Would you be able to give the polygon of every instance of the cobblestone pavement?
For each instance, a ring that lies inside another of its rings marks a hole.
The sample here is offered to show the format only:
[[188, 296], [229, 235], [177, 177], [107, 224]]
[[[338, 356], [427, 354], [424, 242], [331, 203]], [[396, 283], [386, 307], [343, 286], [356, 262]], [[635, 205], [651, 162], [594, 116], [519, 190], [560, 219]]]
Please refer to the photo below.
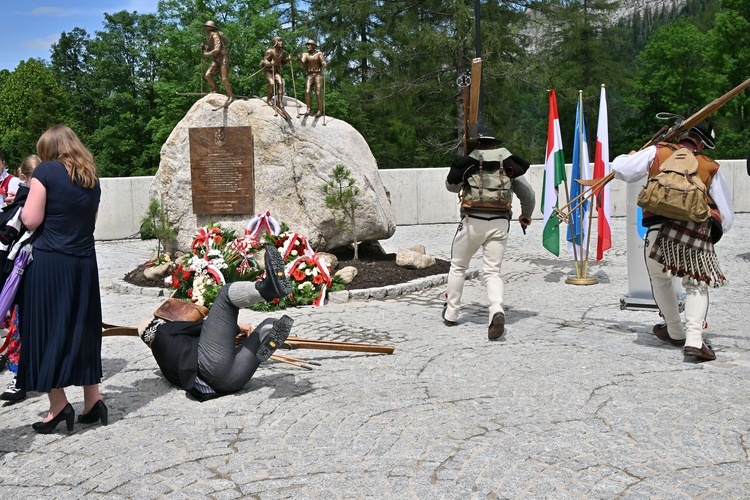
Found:
[[[0, 493], [8, 497], [231, 498], [744, 498], [750, 497], [750, 383], [750, 343], [747, 334], [750, 282], [750, 214], [744, 214], [716, 248], [730, 285], [712, 292], [708, 337], [718, 352], [716, 362], [697, 363], [649, 333], [658, 320], [656, 312], [620, 310], [619, 299], [627, 290], [625, 219], [614, 219], [614, 247], [592, 271], [601, 281], [591, 287], [564, 284], [573, 264], [569, 256], [557, 258], [541, 249], [541, 225], [536, 220], [525, 237], [515, 226], [503, 266], [509, 333], [499, 342], [486, 339], [486, 299], [481, 279], [468, 280], [458, 327], [448, 328], [440, 320], [444, 285], [385, 300], [355, 301], [287, 312], [295, 319], [293, 334], [308, 337], [394, 344], [394, 355], [297, 350], [295, 355], [322, 363], [311, 372], [271, 362], [264, 364], [243, 392], [204, 403], [196, 403], [163, 380], [147, 348], [135, 337], [104, 338], [102, 391], [110, 412], [110, 426], [76, 426], [74, 432], [36, 435], [29, 426], [47, 411], [46, 396], [34, 393], [23, 403], [0, 407]], [[163, 300], [153, 294], [117, 293], [110, 284], [149, 257], [151, 242], [121, 241], [98, 243], [105, 322], [134, 326]], [[423, 242], [431, 254], [447, 259], [455, 225], [399, 226], [395, 236], [383, 244], [389, 251]], [[81, 412], [83, 394], [76, 388], [68, 392], [76, 412]], [[259, 322], [265, 315], [243, 310], [241, 321]]]

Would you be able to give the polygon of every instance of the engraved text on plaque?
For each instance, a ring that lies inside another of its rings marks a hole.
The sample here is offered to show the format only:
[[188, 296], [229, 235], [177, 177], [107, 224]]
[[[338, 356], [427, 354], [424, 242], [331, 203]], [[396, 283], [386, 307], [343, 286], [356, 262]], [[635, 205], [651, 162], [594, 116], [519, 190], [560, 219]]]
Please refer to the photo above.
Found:
[[210, 127], [189, 129], [189, 139], [193, 210], [194, 214], [234, 214], [241, 215], [254, 213], [254, 184], [253, 153], [251, 127], [247, 126], [238, 127]]

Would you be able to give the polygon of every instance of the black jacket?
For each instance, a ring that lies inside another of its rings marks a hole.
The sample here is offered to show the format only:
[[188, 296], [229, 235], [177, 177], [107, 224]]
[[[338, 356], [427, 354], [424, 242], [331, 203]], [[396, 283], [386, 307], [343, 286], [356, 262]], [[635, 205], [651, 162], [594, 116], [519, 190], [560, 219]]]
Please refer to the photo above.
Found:
[[184, 389], [198, 401], [203, 401], [224, 395], [224, 393], [204, 394], [195, 388], [195, 379], [198, 374], [198, 343], [201, 331], [203, 320], [193, 322], [177, 321], [164, 323], [157, 328], [155, 336], [151, 344], [152, 353], [165, 378], [173, 384]]
[[[463, 182], [479, 168], [479, 160], [469, 156], [459, 156], [454, 159], [451, 165], [447, 178], [448, 184], [458, 184]], [[505, 159], [502, 165], [508, 177], [513, 178], [523, 176], [530, 166], [529, 162], [515, 155], [512, 155]], [[489, 171], [493, 171], [498, 169], [502, 166], [499, 162], [489, 161], [484, 163], [484, 168]]]

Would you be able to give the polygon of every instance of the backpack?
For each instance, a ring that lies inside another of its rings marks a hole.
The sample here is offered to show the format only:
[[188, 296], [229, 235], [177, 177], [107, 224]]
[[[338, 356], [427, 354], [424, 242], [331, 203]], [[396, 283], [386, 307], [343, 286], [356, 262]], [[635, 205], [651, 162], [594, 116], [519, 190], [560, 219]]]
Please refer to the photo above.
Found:
[[[491, 150], [474, 150], [470, 156], [479, 162], [478, 168], [465, 180], [461, 196], [461, 208], [487, 212], [506, 212], [511, 210], [513, 193], [511, 187], [511, 179], [505, 171], [502, 164], [503, 160], [511, 155], [507, 149], [502, 148]], [[485, 169], [484, 162], [499, 162], [499, 168]]]
[[228, 42], [227, 38], [223, 32], [219, 31], [217, 32], [218, 34], [223, 48], [223, 52], [228, 54]]
[[702, 222], [708, 219], [710, 214], [707, 199], [707, 188], [698, 174], [698, 161], [690, 150], [681, 147], [673, 153], [659, 168], [659, 172], [648, 180], [639, 193], [637, 201], [637, 205], [649, 212], [671, 219], [685, 221]]

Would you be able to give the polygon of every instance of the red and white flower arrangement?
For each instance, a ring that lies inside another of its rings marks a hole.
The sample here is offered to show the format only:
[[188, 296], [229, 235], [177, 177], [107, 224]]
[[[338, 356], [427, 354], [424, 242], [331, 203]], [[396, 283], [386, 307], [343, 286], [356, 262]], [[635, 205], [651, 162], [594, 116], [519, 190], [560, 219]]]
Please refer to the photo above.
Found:
[[237, 237], [235, 232], [221, 228], [219, 224], [210, 224], [197, 230], [191, 245], [191, 254], [183, 258], [174, 268], [168, 284], [175, 289], [174, 297], [192, 301], [210, 308], [223, 284], [241, 280], [255, 281], [263, 278], [263, 273], [254, 255], [266, 245], [273, 245], [278, 248], [286, 263], [285, 271], [293, 286], [292, 294], [288, 297], [257, 305], [255, 309], [262, 310], [281, 309], [292, 306], [309, 305], [316, 307], [323, 305], [328, 290], [341, 290], [345, 286], [338, 276], [331, 277], [331, 270], [326, 262], [321, 260], [309, 244], [306, 237], [298, 233], [288, 231], [286, 225], [276, 221], [267, 210], [250, 220], [243, 236]]

